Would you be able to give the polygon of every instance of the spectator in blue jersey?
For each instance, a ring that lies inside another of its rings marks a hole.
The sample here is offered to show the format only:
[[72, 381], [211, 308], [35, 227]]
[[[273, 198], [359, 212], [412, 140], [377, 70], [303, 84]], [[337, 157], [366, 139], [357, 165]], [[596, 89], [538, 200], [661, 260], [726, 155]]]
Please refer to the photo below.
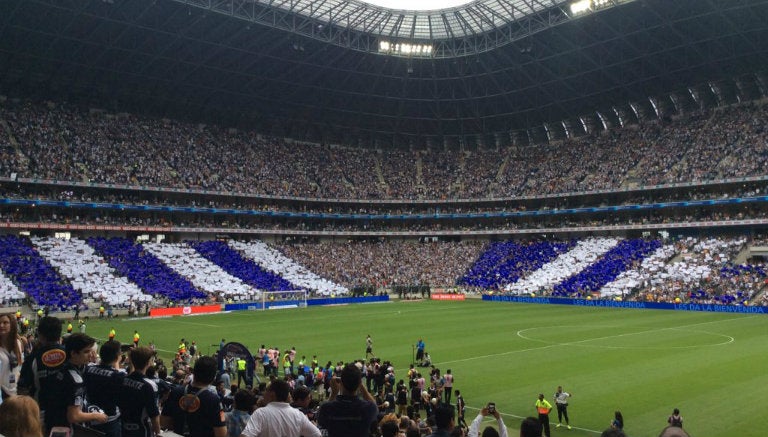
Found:
[[224, 411], [219, 398], [211, 386], [215, 379], [217, 372], [217, 363], [215, 358], [206, 356], [195, 361], [193, 372], [194, 378], [189, 385], [177, 387], [171, 392], [163, 408], [160, 421], [163, 428], [172, 429], [175, 433], [192, 437], [226, 437], [227, 430]]
[[[58, 383], [63, 377], [63, 367], [66, 360], [66, 352], [60, 343], [62, 328], [62, 323], [60, 319], [53, 317], [43, 317], [41, 309], [38, 314], [39, 319], [37, 331], [37, 345], [23, 364], [17, 390], [18, 394], [27, 394], [34, 397], [38, 402], [42, 415], [45, 419], [44, 432], [46, 436], [54, 425], [55, 413], [46, 414], [47, 411], [55, 408], [59, 399], [62, 395], [61, 390], [62, 386]], [[58, 423], [67, 426], [66, 419], [58, 415]]]
[[160, 432], [158, 400], [158, 389], [156, 383], [146, 376], [148, 368], [153, 365], [154, 353], [150, 348], [144, 346], [131, 349], [129, 358], [132, 371], [123, 381], [123, 391], [120, 402], [123, 426], [122, 437], [152, 437]]
[[85, 385], [87, 402], [89, 410], [96, 409], [103, 411], [108, 417], [107, 423], [95, 425], [92, 427], [100, 432], [104, 433], [104, 437], [120, 437], [122, 433], [122, 424], [120, 416], [120, 410], [117, 403], [122, 391], [123, 380], [126, 374], [120, 370], [119, 360], [121, 353], [121, 344], [117, 341], [111, 340], [104, 343], [99, 350], [100, 364], [84, 367], [83, 376]]
[[[97, 409], [93, 411], [87, 411], [85, 401], [85, 388], [82, 371], [85, 366], [89, 363], [96, 340], [86, 334], [76, 333], [67, 337], [65, 341], [65, 348], [67, 355], [67, 361], [64, 365], [63, 378], [57, 383], [61, 388], [61, 398], [57, 399], [57, 404], [53, 411], [56, 423], [52, 423], [52, 426], [72, 426], [76, 424], [84, 424], [88, 422], [92, 424], [105, 424], [109, 417], [103, 412]], [[66, 425], [62, 420], [62, 412], [66, 420]], [[48, 418], [48, 411], [46, 411], [46, 421]]]

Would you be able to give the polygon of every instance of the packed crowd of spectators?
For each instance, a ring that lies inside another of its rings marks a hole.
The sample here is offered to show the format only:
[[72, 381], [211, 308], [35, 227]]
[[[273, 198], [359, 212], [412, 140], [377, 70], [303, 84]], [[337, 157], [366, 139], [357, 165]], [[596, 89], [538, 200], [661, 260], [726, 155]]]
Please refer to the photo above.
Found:
[[365, 232], [386, 233], [393, 232], [428, 233], [446, 231], [479, 231], [484, 233], [523, 230], [555, 230], [567, 228], [621, 226], [628, 225], [643, 226], [664, 224], [673, 228], [683, 226], [687, 227], [696, 222], [763, 220], [768, 217], [768, 202], [757, 200], [730, 204], [701, 206], [700, 204], [659, 206], [655, 204], [642, 207], [622, 207], [605, 206], [592, 211], [572, 211], [546, 210], [480, 214], [466, 217], [400, 217], [378, 218], [359, 215], [354, 217], [315, 217], [305, 214], [297, 214], [292, 217], [243, 213], [142, 211], [109, 207], [87, 206], [82, 208], [38, 206], [18, 207], [0, 209], [0, 222], [39, 224], [89, 225], [178, 228], [202, 228], [224, 232], [230, 229], [258, 231], [262, 230], [277, 233], [284, 231], [344, 233]]
[[338, 283], [350, 286], [365, 284], [371, 284], [381, 288], [397, 285], [429, 284], [434, 287], [453, 287], [469, 266], [480, 254], [484, 246], [483, 242], [429, 242], [379, 241], [377, 242], [351, 242], [347, 244], [327, 242], [296, 244], [284, 243], [276, 246], [279, 250], [302, 265]]
[[747, 248], [763, 242], [730, 237], [686, 238], [675, 241], [597, 237], [560, 241], [556, 239], [489, 243], [481, 241], [407, 241], [369, 240], [338, 242], [285, 241], [268, 245], [260, 241], [243, 242], [203, 241], [180, 243], [138, 243], [118, 238], [66, 239], [6, 236], [0, 239], [3, 249], [0, 259], [0, 301], [6, 304], [21, 303], [26, 295], [36, 304], [62, 309], [100, 305], [131, 308], [149, 303], [168, 304], [259, 300], [261, 291], [308, 290], [311, 295], [329, 297], [350, 295], [350, 290], [364, 289], [375, 295], [381, 290], [438, 289], [579, 297], [620, 298], [664, 302], [678, 301], [735, 304], [768, 303], [764, 290], [767, 277], [764, 261], [759, 258], [743, 261]]
[[319, 198], [376, 199], [432, 199], [498, 197], [619, 189], [640, 185], [703, 181], [732, 177], [763, 176], [768, 165], [768, 131], [764, 126], [766, 106], [751, 104], [717, 110], [670, 122], [655, 121], [555, 144], [511, 147], [501, 150], [450, 151], [446, 150], [368, 150], [291, 142], [240, 131], [129, 114], [107, 114], [101, 111], [85, 111], [63, 104], [6, 101], [0, 108], [0, 116], [8, 130], [0, 137], [0, 174], [35, 178], [166, 187], [197, 188], [257, 194]]
[[[757, 258], [748, 263], [737, 263], [737, 258], [747, 248], [761, 242], [749, 241], [744, 237], [713, 237], [705, 238], [689, 237], [665, 243], [654, 239], [621, 239], [600, 237], [581, 240], [562, 256], [552, 257], [553, 250], [566, 243], [554, 241], [536, 242], [526, 244], [493, 244], [479, 259], [483, 266], [474, 276], [462, 278], [463, 283], [474, 285], [473, 281], [483, 284], [484, 289], [512, 294], [575, 297], [617, 298], [656, 302], [710, 303], [744, 305], [763, 305], [768, 301], [765, 291], [768, 284], [768, 271], [764, 260]], [[525, 270], [532, 263], [537, 269]], [[526, 251], [525, 247], [534, 247], [536, 251]]]
[[81, 204], [166, 206], [232, 210], [243, 212], [281, 212], [309, 214], [405, 215], [426, 214], [454, 214], [471, 213], [480, 214], [498, 212], [516, 212], [538, 210], [542, 211], [601, 206], [615, 206], [642, 205], [652, 203], [682, 201], [717, 200], [763, 196], [768, 192], [768, 179], [746, 183], [717, 184], [649, 191], [638, 191], [630, 193], [606, 193], [611, 198], [597, 198], [580, 195], [567, 195], [560, 197], [543, 197], [528, 199], [513, 199], [504, 201], [425, 203], [402, 202], [378, 203], [374, 202], [360, 203], [298, 202], [275, 199], [226, 195], [200, 194], [180, 196], [160, 191], [99, 189], [69, 185], [18, 183], [0, 183], [0, 197], [14, 199], [55, 200], [69, 203], [71, 209]]
[[145, 242], [141, 244], [120, 238], [91, 238], [86, 241], [76, 238], [69, 239], [7, 236], [0, 241], [4, 251], [0, 261], [0, 303], [20, 303], [25, 294], [32, 298], [35, 306], [48, 306], [55, 309], [70, 309], [74, 306], [93, 308], [98, 305], [122, 308], [138, 308], [151, 302], [159, 305], [170, 304], [260, 300], [262, 291], [307, 290], [311, 295], [326, 296], [341, 296], [349, 294], [348, 288], [321, 277], [262, 242], [227, 242], [211, 240], [182, 243]]

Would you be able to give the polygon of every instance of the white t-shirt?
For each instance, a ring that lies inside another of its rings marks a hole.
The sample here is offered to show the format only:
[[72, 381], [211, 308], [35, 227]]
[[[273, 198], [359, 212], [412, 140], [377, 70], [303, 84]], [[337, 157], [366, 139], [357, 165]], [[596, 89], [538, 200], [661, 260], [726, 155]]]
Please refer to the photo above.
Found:
[[[4, 348], [0, 346], [0, 386], [2, 387], [2, 391], [9, 395], [15, 395], [17, 392], [17, 383], [19, 379], [23, 357], [17, 357], [15, 367], [11, 368], [11, 354]], [[21, 341], [17, 340], [19, 350], [23, 350]]]
[[270, 402], [269, 404], [256, 410], [249, 419], [242, 435], [248, 437], [321, 437], [321, 432], [315, 425], [311, 423], [305, 414], [284, 402]]

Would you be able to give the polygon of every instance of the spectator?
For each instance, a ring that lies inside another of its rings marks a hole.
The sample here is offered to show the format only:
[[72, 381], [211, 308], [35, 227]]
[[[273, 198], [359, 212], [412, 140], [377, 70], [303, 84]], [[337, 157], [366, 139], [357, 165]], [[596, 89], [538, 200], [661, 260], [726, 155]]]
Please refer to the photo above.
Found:
[[132, 348], [129, 353], [130, 364], [132, 371], [123, 381], [122, 392], [120, 399], [123, 427], [123, 437], [151, 437], [160, 433], [160, 413], [157, 400], [159, 395], [158, 390], [158, 385], [148, 377], [147, 373], [149, 368], [154, 364], [154, 352], [147, 346]]
[[454, 428], [454, 409], [449, 405], [443, 405], [441, 404], [434, 409], [434, 418], [436, 430], [428, 436], [430, 437], [448, 437]]
[[[361, 370], [354, 363], [347, 363], [342, 369], [339, 377], [334, 376], [331, 380], [331, 394], [329, 400], [320, 406], [318, 414], [318, 426], [326, 430], [329, 437], [367, 437], [372, 424], [375, 423], [378, 411], [374, 397], [368, 391], [363, 383]], [[358, 392], [363, 398], [358, 397]]]
[[521, 422], [520, 431], [520, 437], [541, 437], [543, 430], [541, 423], [536, 418], [532, 417], [527, 417]]
[[17, 383], [24, 357], [23, 352], [23, 344], [18, 332], [18, 325], [17, 318], [13, 313], [0, 314], [0, 390], [1, 400], [5, 400], [9, 397], [16, 394], [17, 390]]
[[624, 421], [623, 416], [621, 412], [617, 410], [614, 414], [614, 418], [612, 422], [611, 423], [611, 428], [616, 430], [623, 431], [624, 423]]
[[[487, 406], [480, 411], [478, 415], [469, 426], [469, 431], [466, 437], [507, 437], [507, 430], [498, 410], [494, 407], [492, 412]], [[482, 421], [487, 415], [491, 415], [496, 418], [498, 430], [497, 430], [490, 426], [486, 427], [480, 435], [479, 432], [479, 428]], [[521, 424], [521, 437], [522, 435], [523, 428]]]
[[40, 419], [40, 411], [38, 406], [34, 399], [28, 396], [22, 395], [10, 397], [0, 405], [0, 435], [7, 437], [43, 437], [42, 425]]
[[69, 426], [66, 417], [66, 411], [60, 408], [59, 401], [65, 396], [61, 382], [64, 378], [64, 365], [67, 359], [67, 353], [59, 342], [61, 337], [62, 323], [58, 318], [40, 316], [37, 331], [38, 343], [22, 367], [20, 379], [18, 385], [18, 393], [31, 395], [36, 398], [45, 421], [44, 426], [44, 434], [48, 434], [51, 428], [58, 425]]
[[243, 389], [235, 391], [234, 399], [233, 410], [226, 413], [227, 433], [227, 437], [240, 437], [251, 415], [256, 404], [256, 398], [251, 391]]
[[100, 363], [98, 365], [86, 366], [83, 371], [83, 377], [87, 401], [89, 408], [96, 407], [105, 413], [108, 417], [107, 423], [95, 425], [92, 427], [107, 437], [119, 437], [126, 434], [121, 432], [122, 428], [121, 412], [117, 404], [123, 393], [123, 380], [126, 376], [120, 369], [121, 346], [119, 342], [111, 340], [104, 343], [99, 350]]
[[254, 411], [240, 437], [320, 437], [322, 432], [300, 411], [291, 407], [288, 402], [290, 395], [290, 388], [288, 383], [283, 380], [275, 379], [267, 387], [263, 400], [266, 405]]
[[195, 362], [193, 373], [194, 378], [190, 384], [177, 387], [172, 391], [163, 407], [160, 422], [162, 428], [171, 429], [178, 434], [187, 435], [191, 437], [225, 437], [227, 432], [223, 407], [217, 395], [210, 387], [215, 379], [217, 371], [217, 364], [215, 358], [206, 356], [199, 359]]
[[683, 419], [680, 414], [680, 412], [678, 408], [674, 408], [673, 413], [668, 419], [667, 421], [669, 425], [669, 426], [682, 428], [683, 426]]
[[76, 424], [82, 424], [89, 422], [96, 424], [105, 424], [109, 417], [102, 411], [85, 411], [85, 386], [83, 382], [82, 368], [90, 362], [93, 348], [96, 343], [95, 339], [85, 334], [75, 333], [67, 337], [65, 341], [65, 348], [67, 356], [67, 361], [62, 372], [63, 377], [59, 382], [61, 396], [57, 398], [52, 408], [46, 410], [45, 417], [47, 422], [50, 413], [53, 417], [50, 426], [66, 426], [71, 427]]

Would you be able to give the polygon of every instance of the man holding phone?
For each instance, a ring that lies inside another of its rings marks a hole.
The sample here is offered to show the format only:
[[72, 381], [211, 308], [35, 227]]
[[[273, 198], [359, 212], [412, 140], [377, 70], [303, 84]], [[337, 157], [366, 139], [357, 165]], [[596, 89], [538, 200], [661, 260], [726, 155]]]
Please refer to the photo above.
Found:
[[[478, 415], [469, 426], [467, 437], [508, 437], [507, 430], [499, 413], [496, 409], [495, 403], [487, 403], [487, 406], [480, 411]], [[496, 418], [498, 430], [488, 425], [483, 431], [482, 434], [479, 434], [479, 427], [484, 418], [490, 415]]]
[[318, 414], [318, 426], [327, 431], [328, 437], [367, 437], [372, 423], [376, 421], [378, 410], [374, 397], [368, 391], [362, 381], [362, 372], [355, 364], [349, 363], [344, 366], [339, 377], [334, 376], [331, 381], [331, 395], [329, 401], [321, 405]]

